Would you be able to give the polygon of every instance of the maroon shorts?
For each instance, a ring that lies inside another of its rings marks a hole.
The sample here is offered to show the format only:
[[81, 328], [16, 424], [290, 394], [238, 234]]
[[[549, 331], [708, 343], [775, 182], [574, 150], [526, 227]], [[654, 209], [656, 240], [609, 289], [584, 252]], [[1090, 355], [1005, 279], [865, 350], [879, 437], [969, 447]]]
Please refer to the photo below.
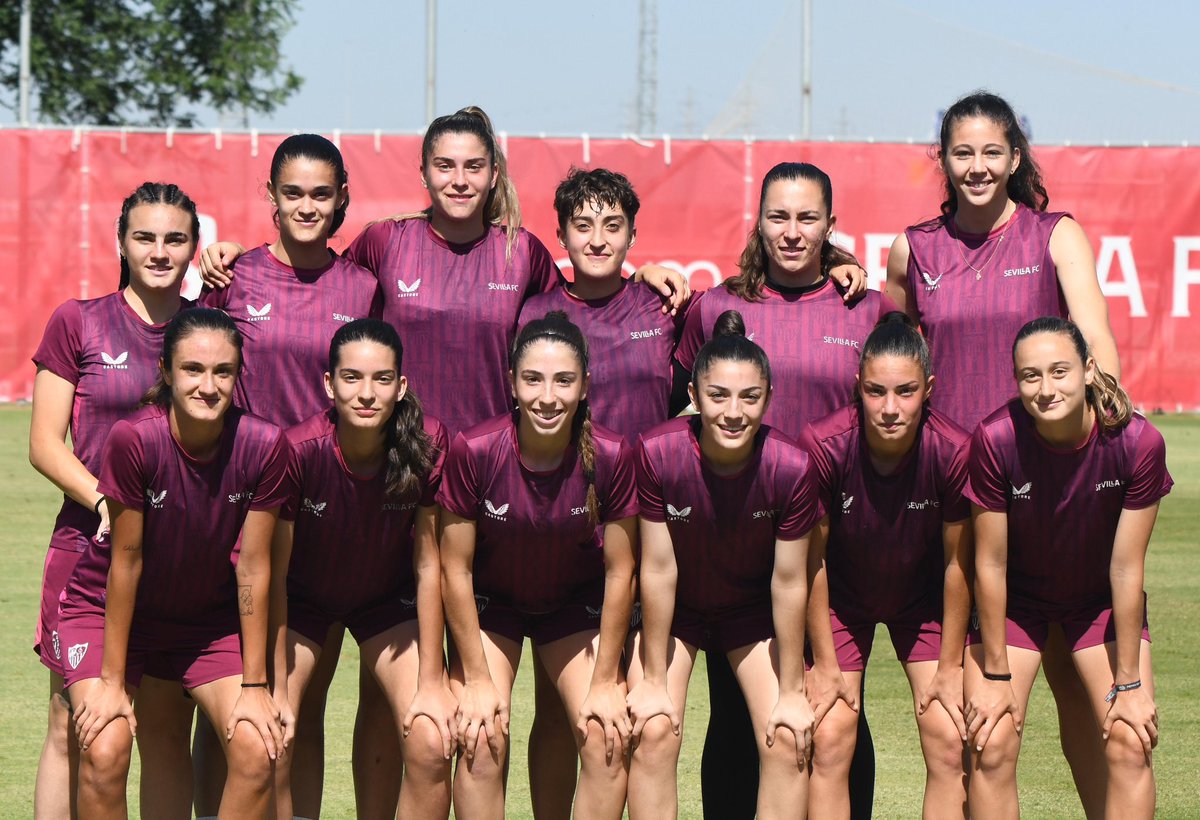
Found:
[[[150, 628], [133, 628], [130, 632], [126, 666], [126, 682], [136, 688], [145, 673], [165, 679], [180, 681], [185, 689], [192, 689], [219, 679], [241, 675], [243, 669], [239, 633], [214, 634], [210, 625], [160, 624]], [[81, 680], [100, 677], [103, 657], [104, 631], [104, 615], [99, 613], [65, 614], [59, 624], [59, 632], [65, 669], [65, 683], [67, 687]]]
[[[1073, 652], [1115, 641], [1115, 623], [1112, 617], [1112, 606], [1104, 604], [1086, 606], [1071, 610], [1049, 613], [1038, 607], [1010, 600], [1006, 617], [1006, 645], [1043, 652], [1047, 643], [1050, 624], [1056, 623], [1060, 625], [1069, 650]], [[966, 640], [969, 645], [982, 643], [976, 617], [973, 613], [971, 627]], [[1142, 640], [1150, 641], [1145, 602], [1143, 612]]]
[[42, 662], [51, 672], [64, 675], [63, 653], [59, 633], [59, 611], [60, 597], [82, 553], [69, 550], [51, 547], [47, 552], [44, 567], [39, 618], [35, 635], [34, 651], [38, 654]]
[[303, 598], [288, 597], [288, 628], [294, 630], [304, 637], [320, 645], [324, 644], [330, 628], [334, 623], [342, 623], [351, 633], [357, 643], [361, 644], [397, 625], [416, 619], [417, 613], [415, 592], [411, 598], [397, 594], [340, 614], [332, 613]]
[[773, 614], [769, 598], [763, 602], [713, 613], [702, 613], [677, 604], [670, 630], [672, 636], [690, 645], [706, 651], [727, 652], [772, 638], [774, 634]]
[[[926, 612], [923, 616], [907, 617], [886, 623], [897, 658], [904, 663], [939, 660], [941, 645], [941, 625], [937, 612]], [[876, 630], [876, 622], [856, 621], [844, 622], [832, 609], [830, 615], [833, 637], [839, 668], [843, 671], [863, 671], [869, 659]]]
[[475, 595], [481, 631], [494, 633], [518, 643], [528, 636], [535, 645], [544, 645], [580, 632], [599, 630], [603, 600], [603, 587], [601, 585], [577, 594], [574, 598], [553, 611], [545, 613], [527, 613], [499, 599], [479, 594]]

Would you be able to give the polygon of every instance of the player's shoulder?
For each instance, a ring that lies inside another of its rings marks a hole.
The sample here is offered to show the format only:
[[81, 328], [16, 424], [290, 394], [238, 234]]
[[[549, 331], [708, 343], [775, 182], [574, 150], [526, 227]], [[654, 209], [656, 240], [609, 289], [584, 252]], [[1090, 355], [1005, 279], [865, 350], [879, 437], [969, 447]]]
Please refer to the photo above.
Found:
[[997, 444], [1013, 444], [1025, 425], [1026, 419], [1032, 426], [1032, 421], [1023, 407], [1019, 398], [1014, 398], [997, 408], [982, 419], [972, 435], [989, 440]]
[[560, 282], [550, 291], [535, 294], [526, 299], [522, 306], [519, 320], [521, 324], [540, 318], [548, 311], [559, 309], [565, 309], [571, 302], [572, 298], [567, 291], [565, 282]]
[[474, 448], [478, 446], [511, 436], [515, 427], [513, 414], [505, 413], [485, 420], [465, 429], [460, 435]]
[[807, 463], [808, 457], [807, 453], [798, 441], [777, 428], [767, 425], [763, 425], [759, 434], [763, 458], [775, 463], [784, 463], [797, 461], [802, 464]]
[[647, 447], [671, 446], [670, 444], [692, 438], [692, 430], [693, 416], [683, 416], [668, 420], [641, 434], [639, 438]]
[[287, 439], [284, 430], [277, 425], [254, 414], [237, 407], [230, 407], [226, 414], [224, 423], [227, 428], [232, 428], [235, 439], [243, 442], [259, 444], [268, 447], [275, 447], [280, 439]]
[[944, 414], [934, 408], [926, 406], [926, 415], [922, 429], [922, 434], [927, 440], [939, 445], [944, 445], [952, 449], [957, 449], [970, 439], [970, 433]]
[[592, 433], [593, 441], [598, 450], [602, 449], [610, 452], [614, 457], [626, 442], [626, 438], [619, 433], [608, 428], [593, 422], [592, 427]]
[[297, 449], [318, 445], [327, 440], [335, 434], [336, 428], [331, 416], [331, 411], [326, 410], [317, 413], [291, 427], [286, 430], [286, 435], [290, 444]]
[[1144, 449], [1156, 447], [1165, 447], [1165, 441], [1161, 433], [1141, 412], [1133, 411], [1127, 423], [1119, 427], [1101, 430], [1102, 439], [1116, 441], [1126, 445], [1131, 448]]
[[839, 408], [828, 414], [811, 422], [809, 426], [809, 437], [817, 443], [822, 444], [829, 441], [841, 438], [849, 434], [857, 434], [860, 426], [859, 404], [853, 403]]
[[448, 446], [449, 438], [449, 431], [439, 419], [428, 413], [423, 413], [422, 418], [423, 429], [426, 434], [435, 445], [444, 448]]

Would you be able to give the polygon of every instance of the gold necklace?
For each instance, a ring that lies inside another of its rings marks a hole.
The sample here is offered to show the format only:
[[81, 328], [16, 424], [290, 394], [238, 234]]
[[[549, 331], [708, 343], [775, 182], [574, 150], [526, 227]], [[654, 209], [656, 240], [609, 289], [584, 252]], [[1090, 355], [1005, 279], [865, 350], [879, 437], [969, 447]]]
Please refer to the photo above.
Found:
[[953, 229], [952, 237], [956, 240], [955, 245], [958, 249], [961, 259], [967, 267], [975, 272], [976, 281], [981, 280], [983, 272], [995, 257], [1004, 239], [1008, 229], [1012, 227], [1016, 214], [1011, 217], [1008, 224], [997, 239], [996, 244], [992, 252], [982, 266], [977, 268], [969, 263], [962, 248], [964, 242], [960, 239], [957, 227], [955, 226], [952, 218], [948, 223]]

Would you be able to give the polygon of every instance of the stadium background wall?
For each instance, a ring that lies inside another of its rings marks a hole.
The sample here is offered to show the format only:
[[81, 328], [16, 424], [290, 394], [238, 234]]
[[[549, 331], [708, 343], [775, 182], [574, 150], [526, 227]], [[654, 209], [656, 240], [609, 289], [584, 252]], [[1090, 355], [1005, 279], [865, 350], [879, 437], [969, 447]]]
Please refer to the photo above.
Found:
[[[112, 291], [118, 275], [115, 223], [121, 200], [144, 179], [175, 182], [194, 198], [201, 213], [202, 244], [232, 238], [250, 247], [274, 235], [264, 186], [272, 153], [281, 134], [65, 129], [0, 130], [0, 294], [0, 402], [29, 398], [35, 370], [29, 360], [52, 309], [67, 298], [91, 298]], [[834, 182], [838, 241], [859, 256], [875, 288], [883, 282], [890, 241], [907, 225], [939, 213], [941, 177], [927, 144], [506, 136], [502, 137], [519, 192], [524, 222], [565, 266], [565, 256], [555, 239], [553, 189], [571, 165], [612, 168], [628, 174], [643, 201], [630, 265], [654, 262], [679, 268], [698, 290], [736, 273], [736, 261], [756, 211], [759, 184], [766, 170], [781, 160], [808, 160], [828, 171]], [[1125, 383], [1139, 408], [1172, 412], [1200, 410], [1200, 317], [1200, 258], [1200, 148], [1037, 146], [1053, 210], [1067, 210], [1079, 220], [1092, 243], [1122, 360]], [[427, 200], [418, 178], [419, 135], [333, 134], [346, 157], [353, 203], [334, 247], [340, 250], [368, 221], [425, 207]], [[185, 294], [199, 290], [194, 269]]]

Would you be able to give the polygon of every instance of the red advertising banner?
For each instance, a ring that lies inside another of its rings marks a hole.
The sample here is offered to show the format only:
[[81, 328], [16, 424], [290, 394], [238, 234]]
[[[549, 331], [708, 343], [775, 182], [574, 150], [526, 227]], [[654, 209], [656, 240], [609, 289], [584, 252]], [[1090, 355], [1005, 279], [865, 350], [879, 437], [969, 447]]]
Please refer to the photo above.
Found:
[[[145, 179], [178, 183], [200, 206], [202, 244], [230, 238], [249, 246], [270, 239], [273, 231], [264, 187], [272, 152], [284, 135], [38, 129], [0, 131], [0, 253], [0, 402], [30, 396], [34, 369], [29, 360], [51, 311], [65, 299], [96, 297], [115, 289], [119, 271], [114, 227], [122, 199]], [[521, 199], [524, 222], [558, 256], [552, 200], [555, 186], [571, 165], [619, 169], [631, 178], [643, 202], [630, 267], [653, 261], [680, 269], [699, 290], [736, 273], [736, 261], [755, 216], [760, 178], [776, 161], [801, 160], [817, 163], [833, 178], [839, 242], [859, 256], [875, 288], [883, 281], [890, 242], [905, 226], [938, 214], [940, 176], [927, 145], [899, 144], [506, 137], [504, 141]], [[1200, 409], [1200, 322], [1192, 318], [1191, 298], [1200, 313], [1200, 150], [1193, 148], [1042, 147], [1036, 148], [1055, 210], [1071, 211], [1090, 237], [1122, 360], [1124, 382], [1140, 408], [1173, 411]], [[427, 205], [418, 174], [420, 137], [362, 134], [337, 136], [349, 170], [353, 204], [335, 245], [339, 250], [369, 221]], [[187, 288], [199, 289], [194, 270]]]

